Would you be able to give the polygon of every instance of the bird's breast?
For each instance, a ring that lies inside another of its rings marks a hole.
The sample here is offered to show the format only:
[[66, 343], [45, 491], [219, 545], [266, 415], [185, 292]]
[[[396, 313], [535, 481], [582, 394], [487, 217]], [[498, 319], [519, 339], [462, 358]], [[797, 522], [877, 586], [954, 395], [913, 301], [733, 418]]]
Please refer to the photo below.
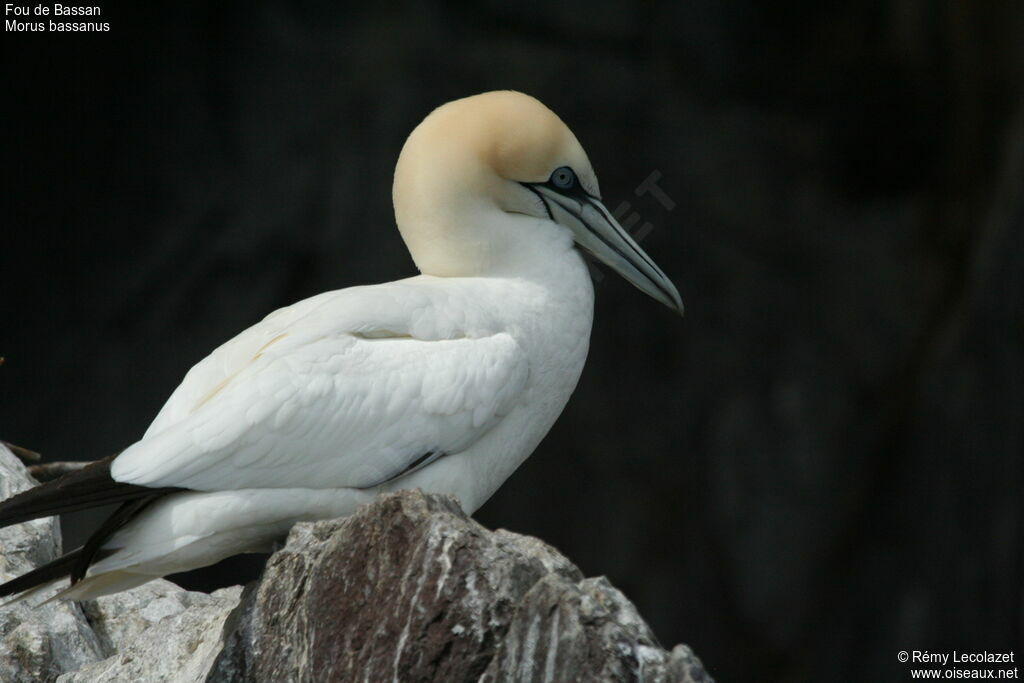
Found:
[[467, 512], [474, 512], [532, 454], [562, 412], [578, 382], [587, 356], [593, 313], [593, 289], [589, 273], [579, 253], [571, 250], [555, 265], [549, 278], [538, 277], [481, 279], [466, 286], [476, 290], [472, 298], [476, 303], [485, 302], [502, 331], [510, 335], [528, 358], [529, 375], [520, 400], [496, 426], [464, 452], [443, 458], [393, 488], [420, 488], [426, 491], [457, 495]]

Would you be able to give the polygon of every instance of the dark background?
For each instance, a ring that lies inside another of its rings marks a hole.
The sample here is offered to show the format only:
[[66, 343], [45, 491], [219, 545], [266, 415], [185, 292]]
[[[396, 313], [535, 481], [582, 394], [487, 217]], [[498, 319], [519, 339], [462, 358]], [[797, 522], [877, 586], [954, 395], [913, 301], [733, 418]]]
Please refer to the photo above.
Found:
[[[484, 523], [538, 536], [558, 546], [589, 575], [605, 574], [637, 604], [664, 644], [688, 641], [720, 681], [906, 680], [898, 650], [1021, 650], [1024, 615], [1024, 128], [1021, 3], [900, 0], [848, 3], [800, 1], [574, 2], [533, 4], [379, 2], [360, 9], [327, 2], [104, 3], [109, 34], [4, 36], [4, 172], [0, 289], [0, 436], [59, 460], [105, 457], [137, 439], [187, 369], [218, 344], [276, 308], [324, 290], [405, 277], [415, 271], [392, 223], [390, 176], [404, 137], [435, 105], [483, 90], [513, 87], [535, 95], [562, 116], [589, 152], [608, 204], [645, 233], [644, 246], [678, 284], [688, 308], [683, 321], [612, 276], [599, 277], [592, 351], [578, 390], [550, 436], [477, 516]], [[206, 587], [251, 579], [259, 566], [235, 561], [187, 578], [186, 585]], [[672, 206], [633, 191], [655, 171]], [[88, 519], [66, 523], [69, 544], [79, 542]]]

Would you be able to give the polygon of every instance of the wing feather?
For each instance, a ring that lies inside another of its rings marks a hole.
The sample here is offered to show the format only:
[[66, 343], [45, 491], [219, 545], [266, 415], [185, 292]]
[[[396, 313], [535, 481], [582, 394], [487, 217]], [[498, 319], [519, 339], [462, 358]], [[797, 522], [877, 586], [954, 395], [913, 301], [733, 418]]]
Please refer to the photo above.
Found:
[[494, 426], [518, 402], [528, 375], [527, 359], [511, 335], [500, 333], [477, 338], [422, 340], [410, 337], [372, 338], [351, 333], [320, 334], [310, 329], [299, 335], [294, 330], [266, 329], [253, 336], [252, 347], [259, 350], [213, 392], [196, 392], [191, 410], [177, 421], [154, 430], [117, 457], [110, 470], [117, 481], [148, 486], [175, 486], [207, 491], [250, 488], [327, 488], [372, 486], [403, 471], [427, 452], [460, 453]]

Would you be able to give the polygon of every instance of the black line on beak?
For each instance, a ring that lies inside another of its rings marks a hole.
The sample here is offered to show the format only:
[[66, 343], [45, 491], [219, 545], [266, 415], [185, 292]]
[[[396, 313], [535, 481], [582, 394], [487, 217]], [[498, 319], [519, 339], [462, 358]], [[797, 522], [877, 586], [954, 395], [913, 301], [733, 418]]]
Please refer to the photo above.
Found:
[[[592, 206], [613, 232], [625, 229], [616, 226], [608, 212], [599, 199], [591, 195], [577, 185], [568, 191], [564, 191], [554, 187], [550, 182], [544, 183], [530, 183], [520, 182], [539, 198], [544, 206], [550, 220], [555, 221], [552, 211], [543, 194], [537, 190], [536, 186], [540, 185], [560, 195], [576, 202], [579, 207], [578, 212], [573, 212], [567, 207], [560, 205], [564, 210], [574, 214], [575, 218], [593, 235], [599, 239], [604, 245], [617, 254], [628, 263], [632, 263], [632, 259], [618, 247], [610, 242], [599, 232], [590, 226], [582, 217], [583, 208], [586, 203]], [[655, 265], [651, 259], [628, 240], [623, 240], [635, 256], [652, 270], [663, 278], [667, 279], [663, 272]], [[641, 276], [649, 282], [669, 300], [674, 302], [675, 298], [667, 288], [641, 271], [637, 267], [633, 266]]]
[[545, 198], [531, 183], [523, 183], [519, 183], [539, 198], [548, 216], [549, 220], [555, 222], [552, 211]]

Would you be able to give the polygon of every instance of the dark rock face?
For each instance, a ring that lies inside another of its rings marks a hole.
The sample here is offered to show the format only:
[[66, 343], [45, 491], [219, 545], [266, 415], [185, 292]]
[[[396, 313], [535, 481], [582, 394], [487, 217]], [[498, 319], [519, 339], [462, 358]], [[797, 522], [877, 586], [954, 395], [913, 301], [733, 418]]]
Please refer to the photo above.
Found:
[[490, 532], [465, 516], [453, 500], [412, 492], [393, 494], [345, 519], [296, 526], [286, 546], [269, 560], [263, 579], [244, 596], [238, 622], [209, 680], [242, 681], [318, 680], [485, 681], [522, 680], [707, 681], [711, 680], [688, 648], [680, 645], [670, 653], [662, 649], [631, 603], [604, 579], [586, 579], [568, 560], [538, 540], [502, 531]]
[[603, 577], [575, 582], [559, 577], [545, 576], [527, 592], [518, 608], [498, 649], [481, 680], [486, 681], [527, 680], [559, 681], [563, 680], [602, 681], [661, 680], [703, 682], [712, 680], [688, 646], [678, 645], [668, 654], [655, 642], [649, 628], [639, 617], [634, 606]]
[[[700, 683], [711, 680], [688, 646], [680, 645], [670, 652], [663, 650], [632, 604], [604, 578], [586, 579], [570, 561], [540, 540], [500, 530], [492, 533], [464, 515], [455, 500], [409, 491], [390, 495], [344, 519], [296, 525], [285, 547], [271, 557], [262, 578], [245, 589], [227, 588], [210, 595], [186, 591], [163, 579], [94, 601], [34, 605], [32, 599], [0, 608], [0, 682], [107, 683], [111, 681], [164, 681], [176, 683], [383, 680], [420, 681], [654, 681]], [[5, 579], [39, 565], [59, 553], [60, 539], [53, 520], [39, 520], [0, 530], [0, 578]], [[21, 464], [0, 444], [0, 496], [4, 497], [33, 484]]]

